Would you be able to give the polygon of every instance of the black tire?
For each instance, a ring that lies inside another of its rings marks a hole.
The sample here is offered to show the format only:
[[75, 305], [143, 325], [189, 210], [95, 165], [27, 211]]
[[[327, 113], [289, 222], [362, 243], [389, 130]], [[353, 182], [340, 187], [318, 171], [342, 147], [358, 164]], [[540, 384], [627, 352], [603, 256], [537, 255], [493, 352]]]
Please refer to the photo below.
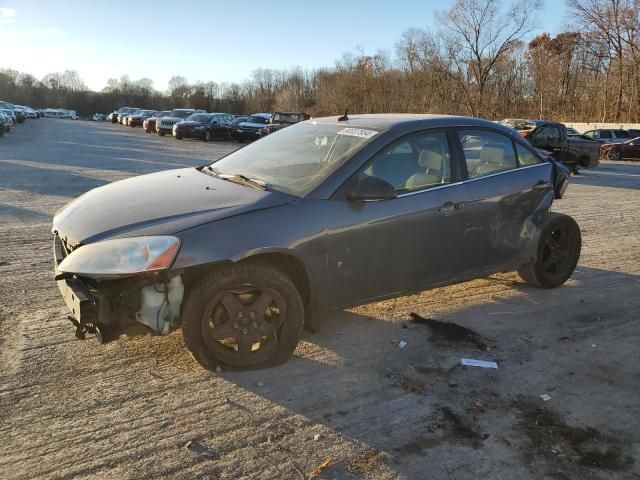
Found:
[[159, 136], [165, 136], [165, 132], [161, 131], [163, 130], [158, 130], [158, 132], [157, 132]]
[[205, 130], [204, 134], [203, 135], [203, 141], [208, 142], [211, 140], [211, 133], [209, 130]]
[[237, 139], [237, 140], [239, 143], [243, 143], [244, 142], [244, 138], [241, 136], [240, 135]]
[[558, 213], [550, 213], [543, 226], [538, 246], [536, 258], [518, 268], [518, 273], [525, 282], [539, 288], [555, 288], [565, 283], [575, 270], [580, 256], [581, 248], [581, 234], [579, 226], [572, 217]]
[[615, 161], [620, 160], [622, 159], [622, 155], [620, 151], [614, 148], [607, 153], [607, 157], [609, 160], [613, 160]]
[[177, 140], [181, 140], [184, 138], [180, 135], [175, 135], [175, 137]]
[[[299, 341], [304, 323], [304, 308], [299, 292], [289, 277], [277, 268], [263, 263], [244, 263], [218, 268], [205, 277], [191, 288], [182, 309], [182, 329], [186, 345], [197, 362], [207, 369], [215, 371], [217, 367], [235, 370], [259, 369], [276, 365], [289, 359]], [[240, 312], [229, 307], [228, 304], [245, 309]], [[259, 303], [258, 311], [249, 310]], [[266, 304], [265, 311], [259, 311]]]

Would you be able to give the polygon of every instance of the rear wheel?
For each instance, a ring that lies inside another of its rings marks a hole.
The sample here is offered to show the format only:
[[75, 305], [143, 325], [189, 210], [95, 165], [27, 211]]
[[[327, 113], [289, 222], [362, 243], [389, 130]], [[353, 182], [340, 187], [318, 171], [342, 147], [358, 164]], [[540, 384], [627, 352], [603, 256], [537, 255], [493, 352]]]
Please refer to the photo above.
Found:
[[180, 135], [175, 135], [175, 137], [177, 140], [181, 140], [184, 138]]
[[290, 278], [277, 268], [261, 263], [246, 263], [218, 269], [194, 286], [186, 299], [182, 314], [183, 333], [186, 344], [196, 360], [207, 369], [214, 370], [218, 367], [241, 370], [269, 367], [286, 361], [292, 354], [300, 338], [304, 320], [304, 308], [300, 295]]
[[567, 215], [556, 213], [550, 213], [542, 229], [537, 252], [537, 258], [521, 266], [518, 270], [518, 274], [529, 284], [541, 288], [554, 288], [564, 284], [576, 268], [579, 259], [581, 248], [581, 233], [578, 225], [574, 219]]

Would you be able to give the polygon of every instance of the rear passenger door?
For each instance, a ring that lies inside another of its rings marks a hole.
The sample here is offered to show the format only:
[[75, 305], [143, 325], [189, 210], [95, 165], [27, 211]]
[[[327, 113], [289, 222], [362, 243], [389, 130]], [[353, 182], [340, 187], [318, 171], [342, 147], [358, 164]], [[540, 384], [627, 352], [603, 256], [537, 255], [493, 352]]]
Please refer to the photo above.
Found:
[[517, 264], [535, 239], [536, 229], [532, 227], [532, 219], [536, 213], [544, 211], [553, 197], [553, 187], [551, 183], [552, 165], [540, 159], [530, 148], [504, 134], [488, 129], [460, 129], [457, 133], [459, 144], [466, 168], [464, 186], [464, 208], [460, 210], [464, 223], [464, 231], [459, 259], [454, 269], [454, 277], [472, 277], [502, 269], [511, 269]]

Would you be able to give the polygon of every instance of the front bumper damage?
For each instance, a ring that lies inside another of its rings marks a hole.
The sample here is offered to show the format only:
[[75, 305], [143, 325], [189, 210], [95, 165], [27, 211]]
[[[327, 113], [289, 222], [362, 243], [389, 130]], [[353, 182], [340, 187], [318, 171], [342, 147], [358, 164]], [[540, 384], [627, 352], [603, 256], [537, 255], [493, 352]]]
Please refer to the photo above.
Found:
[[165, 273], [158, 273], [115, 279], [100, 280], [80, 277], [69, 273], [59, 273], [56, 268], [73, 249], [78, 248], [55, 233], [53, 250], [56, 273], [55, 279], [65, 302], [71, 313], [68, 318], [76, 328], [75, 334], [77, 338], [84, 339], [87, 333], [94, 334], [100, 343], [104, 343], [121, 333], [128, 331], [133, 325], [144, 325], [153, 332], [166, 335], [180, 324], [180, 312], [184, 290], [180, 273], [175, 271], [171, 277]]

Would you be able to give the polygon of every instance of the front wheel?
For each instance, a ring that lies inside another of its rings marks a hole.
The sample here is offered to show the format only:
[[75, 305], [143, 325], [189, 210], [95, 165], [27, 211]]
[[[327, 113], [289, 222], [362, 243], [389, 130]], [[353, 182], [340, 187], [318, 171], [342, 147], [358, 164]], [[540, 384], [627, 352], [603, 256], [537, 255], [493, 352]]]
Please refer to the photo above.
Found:
[[622, 156], [620, 151], [616, 149], [611, 149], [607, 154], [607, 158], [610, 160], [620, 160]]
[[300, 338], [304, 321], [304, 307], [298, 290], [287, 275], [271, 265], [260, 263], [246, 263], [233, 265], [217, 269], [193, 286], [185, 302], [182, 313], [183, 334], [186, 344], [197, 362], [209, 370], [214, 370], [218, 367], [237, 370], [264, 368], [282, 363], [291, 356]]
[[518, 274], [529, 284], [541, 288], [555, 288], [565, 283], [575, 270], [580, 256], [581, 248], [581, 234], [579, 226], [573, 218], [567, 215], [556, 213], [550, 213], [542, 228], [538, 246], [536, 258], [518, 269]]
[[207, 129], [204, 133], [203, 137], [203, 141], [208, 142], [211, 140], [211, 132], [208, 130]]

